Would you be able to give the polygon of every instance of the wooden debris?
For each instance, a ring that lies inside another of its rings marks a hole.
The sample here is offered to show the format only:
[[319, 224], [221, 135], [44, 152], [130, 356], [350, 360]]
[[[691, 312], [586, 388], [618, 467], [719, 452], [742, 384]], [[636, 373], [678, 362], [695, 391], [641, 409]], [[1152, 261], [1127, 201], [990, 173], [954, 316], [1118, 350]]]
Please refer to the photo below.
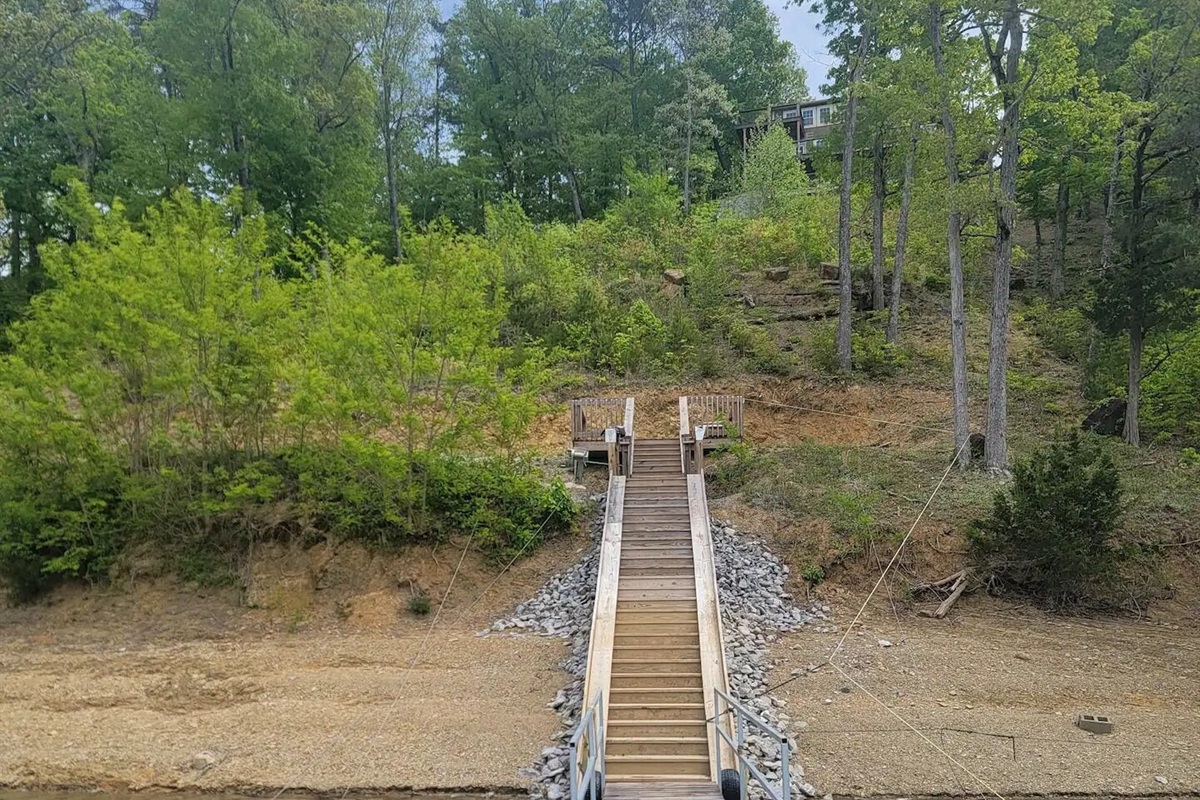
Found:
[[934, 592], [940, 596], [949, 586], [949, 594], [945, 597], [935, 611], [922, 610], [918, 612], [919, 616], [930, 617], [938, 619], [944, 618], [965, 591], [970, 577], [968, 571], [964, 569], [937, 581], [914, 585], [912, 589], [913, 594], [928, 592]]
[[686, 283], [686, 274], [680, 270], [673, 269], [663, 270], [662, 277], [669, 283], [675, 285], [682, 285]]
[[787, 279], [790, 273], [790, 269], [786, 267], [767, 268], [764, 272], [766, 279], [773, 282], [781, 282]]

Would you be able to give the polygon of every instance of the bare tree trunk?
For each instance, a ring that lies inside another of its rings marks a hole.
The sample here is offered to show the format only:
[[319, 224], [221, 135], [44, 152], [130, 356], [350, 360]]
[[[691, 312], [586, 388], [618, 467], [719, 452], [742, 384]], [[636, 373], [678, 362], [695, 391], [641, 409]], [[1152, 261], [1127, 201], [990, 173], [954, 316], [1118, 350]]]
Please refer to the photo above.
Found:
[[1118, 132], [1108, 179], [1107, 194], [1101, 249], [1101, 268], [1102, 274], [1106, 274], [1111, 270], [1114, 234], [1114, 221], [1125, 131], [1125, 127], [1123, 123]]
[[934, 62], [939, 80], [942, 123], [946, 138], [945, 157], [949, 208], [947, 230], [947, 240], [951, 297], [951, 326], [953, 405], [953, 427], [959, 467], [965, 469], [970, 465], [971, 451], [967, 444], [970, 434], [966, 348], [966, 325], [961, 237], [962, 226], [957, 197], [959, 178], [957, 152], [957, 134], [951, 106], [941, 37], [944, 24], [944, 12], [938, 0], [934, 0], [931, 6], [931, 40]]
[[910, 130], [910, 140], [906, 154], [902, 185], [893, 274], [892, 275], [889, 317], [886, 335], [886, 341], [893, 344], [898, 341], [903, 269], [906, 249], [918, 137], [918, 126], [915, 119]]
[[880, 311], [885, 307], [883, 271], [884, 249], [884, 209], [886, 194], [886, 176], [884, 170], [884, 151], [881, 131], [877, 131], [874, 138], [872, 150], [873, 164], [873, 185], [872, 206], [873, 218], [872, 241], [872, 307], [874, 311]]
[[442, 68], [441, 53], [441, 45], [439, 45], [439, 53], [435, 69], [434, 114], [434, 141], [433, 146], [434, 164], [440, 164], [441, 113], [441, 72]]
[[391, 91], [391, 85], [383, 87], [382, 95], [383, 109], [381, 110], [382, 134], [384, 141], [386, 177], [388, 194], [389, 220], [392, 237], [393, 254], [396, 261], [401, 261], [403, 254], [398, 197], [398, 192], [395, 157], [395, 134], [394, 136]]
[[1003, 25], [1008, 37], [1007, 50], [998, 52], [993, 62], [998, 64], [1002, 52], [1004, 57], [1003, 67], [994, 70], [1005, 103], [1001, 126], [1001, 158], [999, 180], [1000, 195], [996, 211], [997, 234], [989, 349], [987, 422], [985, 445], [985, 464], [990, 471], [1003, 473], [1007, 468], [1007, 360], [1010, 307], [1009, 291], [1011, 274], [1016, 204], [1016, 175], [1019, 145], [1020, 102], [1019, 67], [1023, 44], [1023, 24], [1017, 0], [1008, 0]]
[[1129, 343], [1127, 401], [1124, 430], [1124, 438], [1127, 443], [1134, 446], [1140, 445], [1139, 413], [1142, 370], [1141, 366], [1144, 347], [1144, 330], [1140, 320], [1131, 317], [1129, 324]]
[[1059, 182], [1056, 203], [1056, 228], [1055, 251], [1050, 280], [1050, 295], [1053, 300], [1061, 299], [1065, 292], [1065, 257], [1069, 211], [1070, 189], [1065, 177]]
[[852, 174], [858, 99], [858, 86], [869, 45], [871, 34], [869, 23], [864, 23], [860, 32], [860, 40], [849, 75], [848, 96], [843, 127], [844, 142], [839, 215], [839, 315], [836, 341], [838, 365], [842, 370], [849, 371], [851, 367], [851, 322], [852, 284], [850, 252], [852, 202]]
[[19, 215], [15, 212], [9, 212], [9, 278], [13, 280], [14, 284], [18, 283], [21, 277], [22, 269], [21, 229]]
[[691, 198], [691, 186], [690, 163], [693, 133], [693, 96], [692, 77], [690, 71], [687, 71], [687, 113], [685, 139], [685, 147], [683, 171], [683, 211], [686, 217], [690, 212]]
[[568, 167], [566, 173], [567, 178], [572, 197], [573, 209], [576, 222], [581, 222], [583, 219], [583, 213], [581, 197], [578, 186], [578, 179], [574, 168]]
[[1044, 246], [1044, 241], [1040, 216], [1035, 215], [1033, 219], [1035, 231], [1035, 254], [1032, 267], [1031, 284], [1031, 288], [1037, 289], [1040, 285], [1041, 279], [1041, 269]]

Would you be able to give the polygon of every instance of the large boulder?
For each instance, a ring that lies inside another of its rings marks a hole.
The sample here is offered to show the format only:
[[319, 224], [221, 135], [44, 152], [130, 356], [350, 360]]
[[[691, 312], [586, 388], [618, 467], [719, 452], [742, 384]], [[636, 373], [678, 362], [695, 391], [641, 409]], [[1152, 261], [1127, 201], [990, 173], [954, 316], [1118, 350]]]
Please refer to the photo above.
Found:
[[1110, 398], [1091, 411], [1082, 423], [1082, 429], [1103, 435], [1115, 436], [1123, 434], [1127, 404], [1125, 398]]

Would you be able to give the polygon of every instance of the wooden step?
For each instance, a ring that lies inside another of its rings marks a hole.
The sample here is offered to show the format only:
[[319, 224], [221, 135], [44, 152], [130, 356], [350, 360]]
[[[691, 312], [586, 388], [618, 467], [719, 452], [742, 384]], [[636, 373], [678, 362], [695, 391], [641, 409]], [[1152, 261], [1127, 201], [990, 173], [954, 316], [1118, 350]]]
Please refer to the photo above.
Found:
[[684, 720], [610, 720], [606, 724], [609, 736], [635, 737], [642, 736], [667, 737], [702, 737], [708, 735], [708, 724], [704, 719]]
[[[693, 562], [691, 556], [681, 556], [670, 554], [644, 554], [634, 550], [632, 555], [622, 552], [622, 562], [627, 560], [640, 562], [645, 565], [657, 564], [661, 566], [669, 566], [672, 562], [679, 561], [683, 561], [690, 565]], [[683, 543], [679, 542], [674, 545], [676, 547], [682, 547]], [[637, 543], [644, 544], [648, 542], [639, 539]], [[657, 543], [662, 540], [651, 540]]]
[[654, 534], [645, 534], [636, 533], [623, 536], [622, 545], [635, 548], [633, 552], [641, 559], [667, 558], [678, 557], [671, 555], [660, 555], [640, 552], [647, 549], [686, 549], [690, 552], [692, 545], [690, 540], [680, 535]]
[[692, 557], [693, 549], [689, 541], [686, 545], [682, 543], [648, 541], [644, 542], [634, 539], [622, 542], [621, 552], [622, 556], [630, 556], [634, 557], [653, 556]]
[[633, 656], [617, 657], [615, 654], [612, 663], [614, 672], [633, 672], [669, 674], [697, 671], [700, 665], [698, 658], [657, 658], [647, 659]]
[[667, 658], [699, 658], [699, 644], [666, 644], [636, 643], [634, 644], [613, 644], [613, 651], [614, 657], [652, 659], [660, 657]]
[[621, 576], [630, 578], [653, 577], [674, 578], [694, 575], [692, 565], [676, 566], [657, 566], [633, 565], [621, 564]]
[[667, 755], [693, 755], [708, 756], [709, 746], [707, 739], [699, 736], [610, 736], [606, 740], [605, 749], [606, 755], [629, 755], [644, 754]]
[[610, 678], [610, 686], [613, 691], [620, 688], [655, 688], [684, 687], [702, 689], [702, 674], [698, 672], [679, 672], [663, 673], [632, 671], [614, 672]]
[[626, 596], [627, 600], [643, 602], [648, 601], [660, 602], [673, 601], [688, 602], [695, 606], [696, 600], [696, 594], [694, 588], [690, 590], [667, 589], [663, 590], [629, 589]]
[[704, 703], [699, 701], [691, 702], [661, 703], [618, 703], [610, 701], [608, 705], [609, 720], [642, 720], [647, 721], [704, 720]]
[[605, 777], [619, 779], [625, 776], [661, 776], [665, 779], [691, 776], [692, 778], [707, 777], [710, 773], [709, 759], [707, 755], [618, 755], [605, 753]]
[[616, 632], [643, 633], [657, 632], [670, 633], [685, 631], [691, 634], [698, 634], [698, 620], [695, 614], [684, 617], [672, 612], [668, 612], [667, 618], [660, 620], [641, 615], [621, 616], [616, 620]]
[[642, 516], [642, 512], [647, 510], [658, 511], [678, 511], [688, 509], [688, 498], [631, 498], [626, 493], [625, 498], [625, 516], [635, 518]]
[[627, 588], [633, 590], [665, 590], [669, 589], [694, 590], [695, 586], [694, 577], [680, 578], [670, 578], [660, 579], [652, 577], [629, 577], [621, 575], [619, 581], [619, 592]]
[[631, 519], [623, 522], [623, 535], [628, 535], [633, 533], [646, 534], [662, 533], [667, 534], [685, 534], [690, 536], [690, 525], [685, 525], [681, 523], [672, 523], [668, 521]]
[[610, 689], [610, 703], [632, 704], [649, 707], [655, 704], [669, 703], [674, 704], [694, 703], [703, 701], [703, 688], [680, 687], [662, 688], [647, 688], [635, 687], [614, 689]]
[[719, 786], [710, 780], [700, 781], [693, 777], [686, 776], [670, 779], [660, 775], [645, 779], [627, 776], [611, 781], [605, 781], [604, 798], [608, 800], [722, 800]]
[[622, 599], [618, 597], [617, 612], [619, 620], [624, 614], [627, 619], [635, 618], [631, 615], [670, 615], [670, 620], [679, 619], [683, 614], [695, 621], [697, 613], [695, 602], [680, 601], [674, 602], [633, 600], [628, 598]]
[[699, 648], [699, 633], [687, 633], [686, 631], [673, 633], [624, 633], [619, 628], [614, 635], [614, 646], [627, 647]]

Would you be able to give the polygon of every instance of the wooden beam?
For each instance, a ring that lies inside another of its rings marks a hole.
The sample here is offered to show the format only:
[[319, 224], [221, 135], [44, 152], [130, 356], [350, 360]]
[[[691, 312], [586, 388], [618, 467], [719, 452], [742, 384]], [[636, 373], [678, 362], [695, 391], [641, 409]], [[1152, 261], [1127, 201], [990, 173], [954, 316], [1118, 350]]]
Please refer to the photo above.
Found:
[[[611, 677], [620, 566], [625, 486], [626, 478], [614, 475], [609, 481], [604, 528], [601, 545], [596, 588], [585, 678], [583, 710], [591, 703], [597, 691], [603, 691], [602, 722], [607, 725]], [[603, 726], [600, 731], [601, 741], [605, 739], [606, 733]]]
[[[723, 644], [723, 632], [704, 478], [702, 474], [687, 475], [689, 509], [701, 658], [701, 667], [706, 719], [712, 719], [717, 713], [714, 694], [715, 687], [728, 694], [728, 679]], [[733, 766], [737, 763], [733, 749], [722, 739], [720, 743], [722, 764]], [[716, 753], [711, 746], [711, 740], [716, 738], [710, 730], [711, 777], [718, 781]], [[727, 714], [717, 721], [732, 736], [731, 716]]]

